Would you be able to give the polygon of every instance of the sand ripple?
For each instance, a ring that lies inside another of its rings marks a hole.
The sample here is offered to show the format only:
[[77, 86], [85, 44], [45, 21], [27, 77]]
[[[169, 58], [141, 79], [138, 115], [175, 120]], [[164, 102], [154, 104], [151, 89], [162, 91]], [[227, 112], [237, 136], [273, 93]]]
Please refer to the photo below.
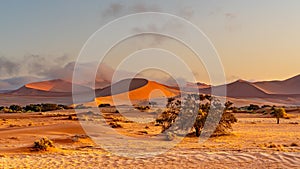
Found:
[[150, 158], [132, 159], [119, 157], [105, 153], [100, 153], [96, 151], [88, 152], [79, 152], [66, 154], [62, 153], [37, 154], [27, 155], [20, 155], [0, 157], [0, 168], [8, 169], [9, 168], [272, 168], [300, 168], [300, 153], [280, 152], [276, 153], [248, 152], [200, 152], [196, 150], [176, 150], [162, 155]]

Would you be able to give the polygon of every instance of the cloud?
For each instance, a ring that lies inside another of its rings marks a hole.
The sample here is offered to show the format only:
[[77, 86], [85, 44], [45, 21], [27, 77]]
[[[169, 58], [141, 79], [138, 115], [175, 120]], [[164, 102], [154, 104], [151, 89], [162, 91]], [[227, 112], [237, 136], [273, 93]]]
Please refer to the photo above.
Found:
[[111, 3], [113, 4], [109, 4], [109, 6], [102, 12], [102, 16], [105, 17], [118, 16], [123, 11], [124, 7], [122, 4], [116, 3]]
[[101, 13], [103, 18], [114, 18], [122, 16], [136, 13], [149, 12], [158, 12], [162, 10], [158, 7], [159, 6], [147, 4], [145, 3], [138, 2], [131, 5], [120, 3], [112, 3], [107, 6]]
[[21, 67], [20, 63], [16, 62], [13, 61], [8, 58], [2, 56], [1, 58], [0, 56], [0, 77], [5, 76], [12, 76], [17, 75], [20, 71], [20, 65]]
[[68, 56], [66, 55], [55, 57], [57, 56], [48, 56], [36, 55], [32, 54], [30, 55], [26, 55], [18, 59], [14, 59], [7, 57], [0, 57], [0, 78], [10, 77], [15, 76], [29, 76], [27, 75], [34, 76], [43, 76], [47, 74], [53, 70], [62, 68], [66, 62], [67, 63], [72, 59]]

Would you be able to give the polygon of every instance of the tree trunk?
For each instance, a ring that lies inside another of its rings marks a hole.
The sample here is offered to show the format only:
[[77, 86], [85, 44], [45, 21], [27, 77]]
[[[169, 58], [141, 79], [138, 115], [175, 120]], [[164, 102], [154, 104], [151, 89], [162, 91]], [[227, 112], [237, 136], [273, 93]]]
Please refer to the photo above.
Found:
[[200, 129], [197, 127], [195, 128], [196, 132], [196, 136], [199, 137], [200, 135]]
[[277, 118], [277, 124], [279, 124], [279, 118]]

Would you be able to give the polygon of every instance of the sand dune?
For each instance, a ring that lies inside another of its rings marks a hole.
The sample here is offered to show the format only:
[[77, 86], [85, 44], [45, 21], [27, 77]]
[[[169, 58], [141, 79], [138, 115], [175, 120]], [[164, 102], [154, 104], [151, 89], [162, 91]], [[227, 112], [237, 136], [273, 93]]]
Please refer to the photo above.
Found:
[[0, 90], [7, 90], [5, 91], [11, 90], [15, 90], [29, 83], [41, 81], [42, 79], [40, 78], [28, 76], [25, 76], [21, 77], [15, 77], [7, 79], [0, 79]]
[[227, 96], [232, 97], [266, 97], [267, 95], [267, 93], [266, 93], [249, 82], [243, 80], [239, 80], [237, 81], [227, 85]]
[[[223, 88], [226, 88], [227, 93], [227, 97], [240, 98], [257, 98], [266, 97], [269, 95], [262, 90], [258, 88], [254, 85], [249, 82], [242, 80], [238, 80], [234, 82], [226, 85], [223, 85], [202, 89], [199, 90], [200, 93], [208, 94], [212, 94], [211, 93], [212, 88], [213, 88], [215, 93], [222, 93], [219, 91], [224, 91], [225, 89]], [[223, 96], [222, 94], [221, 96]]]
[[265, 81], [252, 83], [256, 86], [262, 89], [268, 93], [271, 94], [300, 94], [300, 75], [299, 75], [283, 81]]
[[[72, 92], [72, 83], [64, 80], [58, 79], [54, 80], [47, 81], [39, 82], [32, 83], [25, 85], [26, 88], [39, 90], [43, 91], [58, 92]], [[86, 87], [77, 85], [77, 88], [80, 89], [84, 90], [88, 90], [88, 88]]]
[[103, 97], [107, 96], [116, 95], [122, 93], [123, 93], [137, 89], [142, 87], [148, 84], [148, 80], [139, 78], [135, 78], [133, 79], [125, 79], [118, 82], [110, 86], [106, 87], [105, 88], [96, 90], [96, 96], [99, 97]]
[[[148, 100], [152, 98], [158, 98], [171, 97], [175, 96], [179, 94], [179, 90], [175, 88], [169, 87], [153, 81], [148, 81], [145, 79], [127, 79], [115, 84], [115, 86], [109, 87], [96, 93], [97, 96], [96, 101], [98, 103], [105, 103], [114, 104], [112, 96], [117, 100], [120, 101], [125, 101], [132, 100], [130, 101], [141, 100]], [[111, 92], [111, 90], [112, 89], [115, 91]]]
[[[226, 86], [228, 100], [234, 100], [238, 103], [244, 104], [252, 102], [262, 104], [271, 104], [271, 103], [283, 105], [300, 105], [300, 99], [299, 89], [300, 83], [300, 75], [283, 81], [274, 81], [256, 82], [254, 83], [242, 80], [239, 80], [232, 83], [213, 87], [215, 90], [217, 96], [224, 96], [224, 94], [217, 94]], [[132, 100], [130, 101], [144, 100], [148, 100], [151, 98], [161, 98], [175, 96], [179, 94], [178, 88], [174, 87], [170, 87], [153, 81], [149, 81], [145, 79], [137, 78], [132, 79], [126, 79], [109, 86], [107, 81], [102, 81], [96, 82], [100, 87], [108, 86], [104, 88], [95, 90], [96, 98], [97, 103], [113, 103], [112, 96], [116, 99], [121, 101]], [[59, 101], [63, 100], [63, 103], [68, 103], [72, 104], [72, 84], [73, 83], [59, 79], [40, 82], [30, 83], [14, 91], [4, 94], [0, 98], [1, 105], [7, 104], [7, 98], [9, 98], [10, 102], [16, 104], [21, 104], [21, 105], [30, 103], [31, 99], [33, 103], [40, 102], [48, 102], [55, 103], [55, 96]], [[212, 87], [198, 82], [197, 85], [193, 85], [188, 83], [184, 89], [184, 92], [194, 91], [194, 87], [198, 86], [199, 92], [205, 94], [211, 94]], [[82, 99], [80, 103], [90, 102], [94, 100], [93, 97], [83, 94], [92, 89], [79, 85], [75, 85], [78, 90], [83, 92], [78, 93]], [[19, 98], [24, 96], [26, 100]]]

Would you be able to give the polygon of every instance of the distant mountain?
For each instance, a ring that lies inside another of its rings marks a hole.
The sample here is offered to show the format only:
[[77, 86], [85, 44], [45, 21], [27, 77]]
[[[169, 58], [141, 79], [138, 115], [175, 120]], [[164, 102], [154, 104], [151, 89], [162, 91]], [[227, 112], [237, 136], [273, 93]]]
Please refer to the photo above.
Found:
[[286, 80], [280, 81], [266, 81], [252, 83], [256, 86], [260, 88], [266, 92], [266, 93], [273, 94], [300, 94], [300, 75], [293, 77]]
[[227, 97], [240, 98], [259, 98], [266, 97], [269, 95], [254, 85], [250, 82], [243, 80], [238, 80], [234, 82], [224, 85], [223, 85], [201, 89], [199, 89], [200, 93], [209, 94], [211, 93], [212, 88], [213, 88], [215, 93], [218, 95], [218, 93], [220, 93], [219, 96], [223, 96], [223, 95], [222, 91], [226, 90], [227, 93], [226, 94]]
[[[55, 80], [44, 81], [31, 83], [27, 84], [20, 88], [11, 92], [10, 93], [10, 94], [14, 95], [18, 95], [27, 96], [25, 95], [32, 96], [46, 96], [50, 97], [65, 96], [71, 96], [72, 92], [72, 87], [73, 87], [72, 83], [64, 80], [59, 79], [55, 79]], [[84, 92], [92, 90], [90, 88], [79, 85], [74, 85], [78, 91]]]
[[[195, 89], [204, 94], [211, 94], [211, 90], [214, 89], [215, 94], [219, 96], [225, 96], [229, 99], [234, 99], [242, 103], [259, 102], [268, 104], [275, 103], [290, 104], [295, 105], [300, 104], [300, 75], [281, 81], [273, 81], [251, 82], [243, 80], [238, 80], [228, 84], [216, 86], [212, 86], [202, 83], [187, 83], [183, 91], [181, 92], [193, 92]], [[18, 77], [20, 78], [15, 78], [0, 80], [0, 93], [6, 93], [1, 95], [6, 97], [0, 97], [0, 102], [12, 102], [17, 99], [17, 101], [13, 103], [31, 103], [30, 99], [36, 99], [35, 102], [46, 102], [50, 100], [52, 102], [58, 102], [62, 100], [63, 103], [71, 103], [72, 99], [72, 87], [75, 87], [79, 91], [81, 91], [75, 95], [79, 95], [82, 100], [77, 101], [81, 103], [93, 101], [95, 98], [87, 92], [93, 90], [84, 85], [72, 85], [72, 82], [60, 79], [44, 81], [40, 81], [39, 78], [29, 77]], [[95, 94], [97, 103], [113, 103], [113, 96], [119, 100], [128, 101], [128, 97], [131, 100], [148, 100], [152, 98], [161, 99], [176, 96], [180, 94], [180, 91], [178, 87], [171, 87], [154, 81], [150, 81], [146, 79], [138, 78], [132, 79], [125, 79], [111, 85], [110, 82], [103, 80], [99, 80], [95, 81]], [[13, 89], [24, 83], [26, 83], [16, 90], [7, 91], [7, 89]], [[220, 93], [226, 88], [227, 94]], [[7, 99], [8, 96], [11, 99]]]
[[25, 85], [26, 84], [34, 82], [37, 82], [42, 80], [44, 79], [36, 77], [28, 76], [24, 76], [22, 77], [17, 77], [11, 78], [0, 80], [0, 90], [4, 90], [6, 91], [11, 90], [15, 90]]
[[[57, 79], [53, 80], [39, 82], [31, 83], [25, 85], [26, 88], [38, 90], [52, 92], [62, 92], [66, 93], [68, 92], [72, 92], [72, 83], [61, 79]], [[76, 84], [76, 88], [81, 91], [85, 91], [90, 89], [88, 88], [83, 86], [77, 85]]]

